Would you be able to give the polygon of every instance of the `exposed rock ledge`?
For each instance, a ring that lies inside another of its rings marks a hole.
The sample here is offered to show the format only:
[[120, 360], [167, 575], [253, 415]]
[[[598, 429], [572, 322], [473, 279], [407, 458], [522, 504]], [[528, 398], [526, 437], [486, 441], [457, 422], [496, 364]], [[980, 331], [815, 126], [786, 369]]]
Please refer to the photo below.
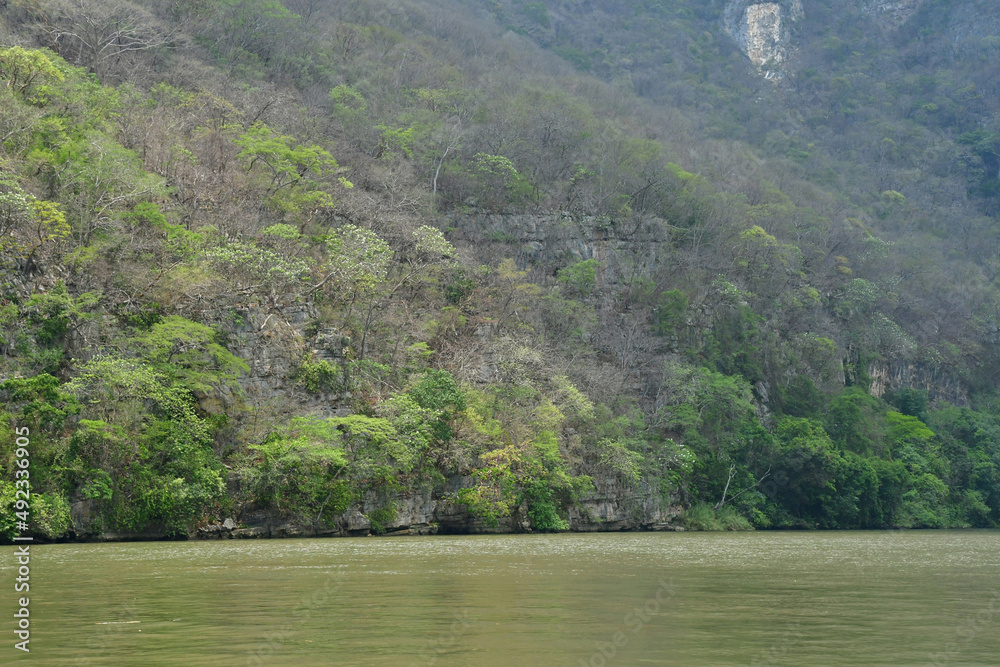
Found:
[[[531, 532], [524, 507], [494, 527], [469, 514], [466, 507], [450, 501], [450, 492], [436, 493], [426, 490], [397, 495], [393, 500], [396, 510], [396, 518], [384, 525], [381, 531], [375, 531], [368, 515], [385, 503], [385, 498], [359, 504], [336, 516], [330, 525], [311, 525], [266, 512], [247, 511], [221, 521], [198, 527], [187, 535], [186, 539], [249, 539], [305, 537], [338, 537], [365, 536], [381, 532], [387, 535], [502, 534]], [[654, 494], [622, 487], [614, 479], [595, 480], [595, 490], [569, 510], [568, 520], [570, 532], [665, 531], [684, 530], [676, 523], [680, 508], [677, 503], [665, 507]], [[93, 516], [89, 500], [78, 500], [72, 507], [76, 541], [138, 541], [166, 539], [165, 531], [153, 529], [134, 533], [97, 532], [89, 520]], [[454, 477], [448, 487], [454, 489], [471, 482], [469, 478]]]
[[921, 5], [922, 0], [867, 0], [864, 4], [864, 11], [887, 27], [897, 27], [906, 21]]
[[780, 64], [786, 60], [791, 42], [790, 25], [804, 16], [801, 0], [778, 0], [771, 2], [755, 2], [751, 0], [733, 0], [724, 9], [724, 24], [726, 30], [756, 67], [764, 74], [765, 78], [780, 78]]

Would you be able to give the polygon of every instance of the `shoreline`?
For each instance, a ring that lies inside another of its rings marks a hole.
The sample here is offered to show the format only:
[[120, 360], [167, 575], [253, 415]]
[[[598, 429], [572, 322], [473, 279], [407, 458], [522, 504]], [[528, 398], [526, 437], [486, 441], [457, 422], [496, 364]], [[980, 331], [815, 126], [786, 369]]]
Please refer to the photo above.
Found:
[[[500, 530], [477, 529], [463, 530], [442, 530], [438, 527], [432, 526], [409, 528], [380, 533], [357, 531], [346, 532], [333, 529], [309, 529], [286, 526], [257, 526], [207, 532], [201, 529], [193, 533], [173, 535], [158, 533], [104, 533], [94, 536], [48, 539], [34, 536], [32, 544], [70, 544], [168, 542], [202, 542], [232, 540], [268, 540], [349, 538], [370, 537], [374, 538], [491, 535], [545, 535], [611, 533], [669, 533], [673, 532], [702, 533], [770, 532], [823, 533], [857, 532], [872, 533], [891, 533], [907, 531], [936, 532], [956, 531], [960, 532], [995, 531], [1000, 529], [971, 527], [911, 528], [900, 527], [836, 529], [810, 528], [755, 528], [748, 530], [700, 530], [687, 528], [678, 524], [660, 524], [647, 527], [621, 528], [608, 527], [574, 528], [564, 531]], [[14, 546], [14, 542], [0, 541], [0, 546]]]

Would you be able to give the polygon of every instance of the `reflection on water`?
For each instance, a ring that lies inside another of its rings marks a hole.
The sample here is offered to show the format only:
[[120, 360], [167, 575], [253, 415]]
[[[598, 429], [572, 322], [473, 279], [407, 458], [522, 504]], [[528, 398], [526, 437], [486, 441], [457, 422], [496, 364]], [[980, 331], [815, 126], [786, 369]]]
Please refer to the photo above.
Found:
[[[680, 666], [777, 665], [974, 665], [995, 667], [1000, 661], [1000, 531], [926, 532], [734, 533], [660, 533], [426, 537], [65, 545], [34, 545], [31, 576], [32, 654], [16, 656], [11, 631], [0, 650], [3, 663], [25, 659], [38, 665], [567, 665], [676, 665]], [[11, 620], [14, 609], [14, 548], [1, 547], [0, 614]]]

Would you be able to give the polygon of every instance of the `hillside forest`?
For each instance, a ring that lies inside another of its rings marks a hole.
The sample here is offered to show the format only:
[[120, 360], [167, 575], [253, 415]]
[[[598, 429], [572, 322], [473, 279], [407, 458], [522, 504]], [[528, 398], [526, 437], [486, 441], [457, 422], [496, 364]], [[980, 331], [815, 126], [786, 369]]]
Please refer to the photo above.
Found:
[[[31, 532], [42, 540], [191, 535], [231, 518], [241, 527], [289, 525], [288, 534], [367, 534], [409, 529], [417, 500], [437, 508], [423, 523], [427, 531], [998, 527], [1000, 508], [1000, 8], [977, 0], [924, 0], [897, 17], [866, 1], [805, 0], [785, 32], [784, 57], [757, 68], [725, 29], [726, 16], [746, 4], [709, 0], [3, 0], [0, 4], [0, 502], [0, 537], [14, 536], [18, 481], [30, 478]], [[30, 477], [15, 465], [18, 428], [30, 430]]]

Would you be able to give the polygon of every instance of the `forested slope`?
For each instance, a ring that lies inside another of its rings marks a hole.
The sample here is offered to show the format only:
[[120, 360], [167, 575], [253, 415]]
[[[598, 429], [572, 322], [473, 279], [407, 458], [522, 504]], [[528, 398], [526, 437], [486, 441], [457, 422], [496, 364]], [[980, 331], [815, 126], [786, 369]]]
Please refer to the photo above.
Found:
[[[727, 31], [723, 2], [455, 2], [192, 0], [105, 3], [94, 0], [9, 0], [0, 11], [0, 353], [2, 504], [15, 503], [14, 426], [31, 428], [32, 529], [41, 537], [213, 534], [227, 517], [261, 532], [352, 534], [383, 531], [758, 527], [996, 526], [1000, 519], [1000, 224], [997, 220], [996, 39], [985, 32], [998, 11], [982, 3], [925, 1], [902, 16], [884, 15], [869, 3], [808, 2], [787, 29], [783, 60], [755, 67]], [[12, 536], [14, 514], [6, 512], [0, 530]]]

